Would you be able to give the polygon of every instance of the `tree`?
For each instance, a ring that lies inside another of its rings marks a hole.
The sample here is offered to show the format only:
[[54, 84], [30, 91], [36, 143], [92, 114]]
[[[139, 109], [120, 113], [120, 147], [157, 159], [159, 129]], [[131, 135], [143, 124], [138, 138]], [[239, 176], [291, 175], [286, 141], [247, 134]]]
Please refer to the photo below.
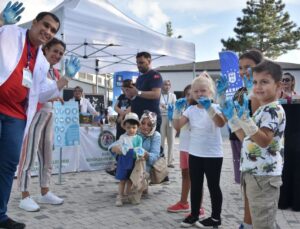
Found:
[[290, 19], [288, 12], [284, 12], [285, 4], [283, 4], [281, 0], [251, 0], [247, 1], [247, 7], [242, 10], [244, 15], [242, 18], [238, 17], [237, 20], [237, 26], [233, 29], [236, 34], [236, 38], [229, 37], [227, 40], [222, 39], [221, 41], [225, 49], [232, 50], [240, 53], [253, 48], [260, 49], [266, 57], [275, 58], [285, 53], [290, 50], [296, 49], [298, 46], [297, 42], [300, 40], [300, 28], [292, 21]]
[[166, 23], [166, 35], [170, 37], [174, 36], [173, 35], [172, 22], [170, 21]]

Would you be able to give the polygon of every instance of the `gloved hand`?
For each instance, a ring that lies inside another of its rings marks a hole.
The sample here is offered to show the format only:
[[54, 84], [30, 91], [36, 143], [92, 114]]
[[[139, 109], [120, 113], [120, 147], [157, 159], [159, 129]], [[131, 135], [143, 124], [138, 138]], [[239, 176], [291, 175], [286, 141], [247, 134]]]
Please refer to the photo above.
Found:
[[174, 120], [173, 119], [174, 106], [172, 104], [168, 104], [167, 113], [169, 122], [170, 121]]
[[237, 111], [237, 115], [239, 118], [239, 123], [244, 132], [246, 136], [251, 136], [255, 134], [256, 134], [259, 129], [256, 124], [250, 116], [248, 98], [246, 94], [245, 93], [243, 99], [243, 103], [241, 106], [236, 100], [235, 102], [235, 106]]
[[14, 24], [20, 21], [21, 17], [20, 14], [24, 11], [25, 7], [21, 7], [23, 6], [23, 3], [20, 2], [20, 4], [18, 1], [13, 4], [12, 3], [10, 0], [4, 9], [0, 16], [0, 21], [2, 17], [4, 25], [13, 24]]
[[231, 132], [234, 132], [242, 128], [241, 127], [239, 124], [239, 120], [236, 114], [235, 106], [234, 105], [234, 101], [233, 103], [232, 99], [227, 99], [224, 103], [222, 107], [221, 106], [221, 111], [228, 121], [228, 124], [231, 130]]
[[232, 99], [226, 99], [223, 105], [220, 110], [221, 110], [221, 111], [226, 118], [228, 120], [232, 119], [234, 115], [235, 111], [234, 103], [233, 103]]
[[249, 74], [249, 80], [246, 74], [243, 77], [244, 86], [247, 88], [248, 93], [250, 93], [251, 89], [252, 91], [253, 85], [253, 76], [252, 69], [249, 67], [247, 70]]
[[172, 119], [179, 119], [181, 116], [184, 109], [187, 105], [187, 101], [186, 98], [182, 98], [178, 99], [175, 103], [175, 110], [174, 110]]
[[136, 152], [137, 158], [139, 157], [143, 157], [145, 152], [145, 150], [141, 147], [137, 147], [135, 148], [134, 149], [135, 154]]
[[219, 96], [223, 96], [221, 95], [225, 94], [226, 90], [227, 90], [229, 85], [228, 81], [226, 77], [222, 75], [221, 74], [219, 79], [217, 79], [216, 83], [217, 95]]
[[211, 100], [207, 97], [201, 97], [197, 100], [197, 104], [198, 103], [204, 107], [210, 117], [211, 118], [213, 119], [216, 114], [217, 114], [213, 107], [211, 105]]
[[78, 71], [79, 71], [80, 67], [80, 61], [77, 57], [71, 56], [70, 61], [67, 59], [66, 58], [65, 65], [65, 73], [67, 77], [72, 78], [73, 78]]
[[178, 99], [175, 103], [175, 110], [182, 111], [187, 105], [187, 99], [185, 98], [182, 98]]
[[225, 76], [221, 75], [220, 76], [219, 80], [218, 78], [216, 82], [217, 96], [217, 101], [222, 107], [225, 102], [226, 98], [226, 91], [228, 88], [229, 84], [228, 80]]

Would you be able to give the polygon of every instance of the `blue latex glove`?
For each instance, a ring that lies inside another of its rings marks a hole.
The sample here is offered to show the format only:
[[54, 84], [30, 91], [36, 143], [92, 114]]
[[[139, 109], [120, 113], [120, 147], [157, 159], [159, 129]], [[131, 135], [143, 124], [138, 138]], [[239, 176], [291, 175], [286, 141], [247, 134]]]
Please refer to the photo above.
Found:
[[226, 77], [222, 75], [221, 74], [219, 79], [217, 79], [216, 83], [217, 95], [220, 96], [224, 95], [226, 91], [227, 90], [229, 85], [228, 81]]
[[168, 114], [168, 120], [170, 121], [174, 120], [173, 119], [174, 106], [171, 104], [169, 104], [168, 107], [167, 116]]
[[250, 78], [249, 76], [249, 80], [246, 74], [243, 76], [243, 79], [244, 85], [247, 89], [248, 93], [252, 90], [253, 86], [253, 76], [252, 69], [249, 67], [247, 70], [249, 74]]
[[207, 97], [201, 97], [196, 101], [200, 104], [207, 110], [211, 107], [211, 100]]
[[73, 78], [78, 71], [79, 71], [80, 67], [80, 61], [77, 57], [71, 56], [70, 61], [67, 59], [66, 58], [65, 65], [65, 72], [67, 77]]
[[5, 25], [12, 24], [14, 24], [20, 21], [21, 17], [20, 14], [24, 11], [25, 7], [21, 7], [23, 6], [23, 3], [20, 2], [20, 4], [18, 1], [13, 4], [12, 3], [10, 0], [4, 9], [2, 13], [3, 21]]
[[250, 117], [249, 102], [248, 97], [245, 93], [243, 96], [243, 103], [241, 106], [238, 101], [234, 101], [234, 104], [237, 112], [237, 116], [241, 119], [241, 118], [244, 119], [248, 119]]
[[182, 111], [187, 105], [187, 99], [185, 98], [182, 98], [178, 99], [175, 103], [175, 110], [180, 111]]
[[232, 119], [232, 118], [234, 115], [234, 111], [235, 107], [233, 102], [232, 99], [226, 99], [223, 105], [220, 110], [221, 110], [221, 111], [226, 118], [228, 120]]
[[145, 152], [145, 150], [141, 147], [136, 147], [135, 149], [134, 147], [135, 154], [136, 152], [137, 157], [143, 157]]

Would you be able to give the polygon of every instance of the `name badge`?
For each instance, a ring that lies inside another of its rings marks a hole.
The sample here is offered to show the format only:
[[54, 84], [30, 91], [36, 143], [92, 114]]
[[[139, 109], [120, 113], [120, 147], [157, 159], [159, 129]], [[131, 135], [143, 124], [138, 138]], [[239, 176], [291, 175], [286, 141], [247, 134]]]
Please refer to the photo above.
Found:
[[32, 76], [32, 71], [31, 73], [30, 69], [26, 68], [23, 68], [23, 75], [22, 84], [23, 86], [28, 88], [30, 89], [32, 85], [32, 81], [33, 77]]

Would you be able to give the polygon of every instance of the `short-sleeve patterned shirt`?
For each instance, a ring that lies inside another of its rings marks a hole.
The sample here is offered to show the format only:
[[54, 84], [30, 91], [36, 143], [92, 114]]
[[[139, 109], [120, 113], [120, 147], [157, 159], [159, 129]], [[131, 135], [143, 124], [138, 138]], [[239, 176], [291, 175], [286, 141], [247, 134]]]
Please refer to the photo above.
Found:
[[248, 136], [244, 138], [241, 155], [241, 171], [250, 173], [254, 175], [267, 175], [276, 176], [281, 175], [283, 166], [283, 157], [284, 145], [283, 140], [285, 127], [286, 123], [286, 119], [284, 110], [280, 104], [276, 101], [259, 107], [252, 117], [256, 124], [260, 128], [267, 128], [271, 130], [274, 134], [273, 140], [267, 147], [263, 148], [258, 145]]

